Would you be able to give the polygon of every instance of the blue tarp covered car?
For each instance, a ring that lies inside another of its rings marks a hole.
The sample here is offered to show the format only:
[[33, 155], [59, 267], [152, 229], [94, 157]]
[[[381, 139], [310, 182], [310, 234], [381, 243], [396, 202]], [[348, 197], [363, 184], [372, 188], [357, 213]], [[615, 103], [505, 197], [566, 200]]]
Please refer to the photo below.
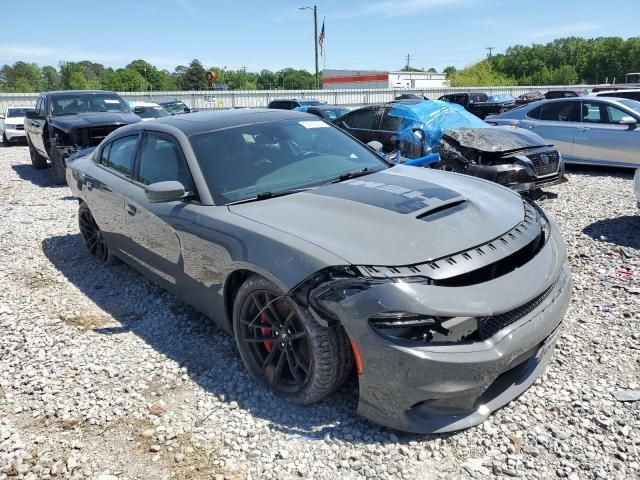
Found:
[[[381, 143], [385, 152], [399, 151], [415, 165], [428, 158], [434, 167], [450, 171], [469, 174], [494, 181], [519, 191], [527, 191], [540, 186], [561, 183], [564, 179], [564, 165], [557, 149], [536, 134], [527, 130], [497, 127], [488, 124], [458, 105], [449, 102], [428, 100], [424, 101], [402, 101], [366, 107], [353, 111], [335, 120], [334, 123], [365, 143], [376, 141]], [[433, 162], [434, 154], [439, 154], [439, 161]]]

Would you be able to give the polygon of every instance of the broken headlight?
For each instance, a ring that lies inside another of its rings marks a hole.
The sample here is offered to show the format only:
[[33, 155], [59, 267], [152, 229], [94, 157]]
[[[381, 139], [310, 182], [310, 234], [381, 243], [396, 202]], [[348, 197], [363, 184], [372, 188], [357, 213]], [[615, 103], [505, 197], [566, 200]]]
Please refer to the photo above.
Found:
[[313, 316], [321, 323], [325, 323], [329, 321], [338, 321], [337, 304], [348, 298], [378, 285], [393, 283], [404, 285], [413, 284], [432, 284], [431, 280], [425, 277], [373, 278], [361, 277], [349, 268], [343, 269], [332, 269], [322, 272], [312, 279], [308, 290], [307, 301]]
[[541, 207], [540, 207], [533, 201], [529, 201], [529, 204], [535, 209], [538, 214], [537, 220], [541, 229], [543, 237], [542, 243], [543, 245], [547, 242], [550, 237], [551, 230], [551, 226], [550, 221]]
[[390, 311], [392, 312], [380, 312], [369, 317], [369, 324], [373, 331], [387, 340], [406, 346], [455, 344], [467, 343], [478, 339], [478, 320], [473, 317], [444, 317], [404, 312]]

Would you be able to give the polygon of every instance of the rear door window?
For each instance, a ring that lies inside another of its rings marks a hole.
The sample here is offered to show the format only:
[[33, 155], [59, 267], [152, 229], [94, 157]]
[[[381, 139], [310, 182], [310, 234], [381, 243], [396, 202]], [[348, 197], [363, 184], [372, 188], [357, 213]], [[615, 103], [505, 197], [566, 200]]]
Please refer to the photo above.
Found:
[[547, 103], [543, 105], [540, 114], [540, 120], [560, 122], [580, 122], [580, 102], [569, 102], [562, 101], [558, 102]]
[[352, 112], [352, 113], [345, 117], [344, 121], [350, 128], [371, 130], [376, 129], [377, 109], [373, 108], [369, 108]]
[[149, 133], [146, 137], [141, 151], [137, 178], [139, 182], [147, 185], [158, 182], [167, 181], [178, 181], [184, 186], [186, 191], [194, 192], [195, 186], [191, 176], [180, 146], [174, 139], [168, 136], [153, 133]]
[[534, 119], [539, 120], [541, 115], [542, 106], [539, 106], [527, 113], [527, 117]]

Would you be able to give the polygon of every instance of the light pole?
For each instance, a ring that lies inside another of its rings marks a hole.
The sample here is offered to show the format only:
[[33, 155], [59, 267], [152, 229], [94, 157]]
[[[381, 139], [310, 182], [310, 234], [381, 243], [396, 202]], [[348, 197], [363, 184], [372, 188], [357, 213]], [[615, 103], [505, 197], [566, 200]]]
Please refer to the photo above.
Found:
[[313, 10], [314, 22], [314, 41], [315, 63], [315, 83], [316, 89], [319, 89], [319, 78], [318, 55], [318, 41], [317, 10], [317, 5], [307, 6], [298, 7], [299, 10]]

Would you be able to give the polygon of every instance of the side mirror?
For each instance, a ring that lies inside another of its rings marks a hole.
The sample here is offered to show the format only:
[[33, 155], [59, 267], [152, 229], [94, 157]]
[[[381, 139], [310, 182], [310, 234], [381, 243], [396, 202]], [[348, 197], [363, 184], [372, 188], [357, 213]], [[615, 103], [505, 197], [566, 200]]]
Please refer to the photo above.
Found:
[[183, 111], [185, 112], [183, 113], [190, 113], [191, 111], [188, 107], [184, 107]]
[[31, 119], [33, 120], [38, 119], [40, 118], [36, 112], [31, 110], [26, 112], [25, 116], [27, 119]]
[[199, 111], [199, 109], [197, 108], [191, 108], [189, 112], [190, 113], [194, 113]]
[[622, 125], [627, 125], [629, 128], [629, 130], [633, 130], [638, 127], [637, 126], [637, 120], [633, 117], [629, 116], [625, 116], [621, 118], [619, 123]]
[[376, 153], [380, 153], [382, 151], [383, 147], [382, 143], [378, 141], [371, 141], [367, 143], [367, 146]]
[[163, 181], [162, 182], [158, 182], [145, 186], [145, 192], [146, 196], [149, 201], [155, 203], [169, 202], [182, 200], [185, 196], [185, 188], [179, 181]]
[[133, 112], [136, 114], [141, 114], [145, 112], [145, 108], [140, 106], [138, 106], [134, 108]]

